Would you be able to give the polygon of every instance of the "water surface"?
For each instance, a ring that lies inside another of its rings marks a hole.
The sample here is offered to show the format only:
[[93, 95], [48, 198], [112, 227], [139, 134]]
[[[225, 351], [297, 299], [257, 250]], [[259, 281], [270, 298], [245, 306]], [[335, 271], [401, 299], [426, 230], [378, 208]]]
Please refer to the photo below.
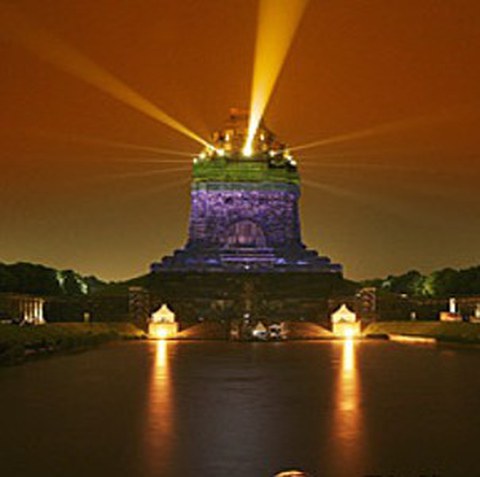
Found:
[[239, 476], [268, 477], [285, 468], [301, 468], [319, 476], [480, 476], [478, 453], [480, 442], [480, 349], [448, 348], [377, 342], [347, 342], [238, 343], [218, 342], [149, 342], [116, 344], [77, 354], [55, 357], [0, 370], [0, 476], [89, 476], [147, 477], [168, 476]]

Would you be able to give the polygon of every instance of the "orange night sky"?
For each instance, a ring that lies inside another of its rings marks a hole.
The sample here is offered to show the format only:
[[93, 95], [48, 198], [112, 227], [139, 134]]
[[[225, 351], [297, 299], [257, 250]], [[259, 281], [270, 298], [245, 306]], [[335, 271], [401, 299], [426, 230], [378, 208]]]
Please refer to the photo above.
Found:
[[[140, 0], [132, 3], [113, 0], [20, 0], [0, 2], [0, 98], [0, 168], [0, 262], [29, 261], [96, 275], [105, 279], [122, 279], [147, 272], [149, 264], [185, 244], [188, 223], [190, 158], [155, 153], [149, 146], [195, 154], [202, 146], [117, 100], [25, 48], [11, 14], [12, 6], [33, 25], [53, 34], [109, 72], [204, 138], [213, 130], [221, 128], [231, 106], [247, 107], [250, 102], [257, 6], [256, 0]], [[304, 242], [345, 266], [346, 277], [357, 279], [402, 272], [414, 268], [424, 272], [447, 266], [462, 267], [479, 264], [480, 222], [480, 2], [474, 0], [311, 0], [289, 53], [266, 113], [267, 125], [291, 146], [345, 135], [345, 139], [297, 152], [304, 185], [301, 206]], [[372, 129], [372, 134], [364, 136], [349, 133]]]

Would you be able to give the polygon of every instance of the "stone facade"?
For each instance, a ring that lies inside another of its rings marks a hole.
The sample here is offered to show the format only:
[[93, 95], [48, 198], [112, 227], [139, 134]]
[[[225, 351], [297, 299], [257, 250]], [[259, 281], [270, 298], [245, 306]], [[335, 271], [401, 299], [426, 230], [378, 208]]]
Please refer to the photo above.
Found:
[[184, 249], [175, 251], [173, 257], [165, 257], [162, 262], [152, 264], [152, 271], [180, 270], [251, 271], [273, 270], [284, 271], [315, 271], [341, 273], [341, 266], [330, 262], [327, 257], [319, 257], [316, 251], [306, 249], [301, 240], [298, 200], [300, 195], [299, 185], [287, 183], [250, 183], [246, 182], [208, 183], [193, 183], [191, 194], [191, 206], [188, 241]]
[[286, 148], [262, 125], [254, 141], [255, 149], [252, 154], [246, 154], [239, 147], [244, 144], [247, 127], [247, 117], [234, 111], [226, 129], [213, 135], [214, 143], [194, 159], [191, 195], [191, 206], [189, 226], [189, 236], [185, 247], [151, 266], [153, 272], [174, 271], [308, 271], [342, 273], [342, 266], [331, 263], [328, 257], [319, 257], [316, 251], [306, 249], [302, 242], [301, 237], [298, 203], [300, 195], [300, 182], [296, 162]]
[[264, 186], [259, 188], [257, 184], [241, 183], [233, 184], [212, 184], [200, 188], [194, 187], [191, 194], [191, 208], [189, 238], [189, 244], [213, 247], [231, 248], [237, 246], [256, 247], [260, 248], [271, 247], [283, 247], [300, 242], [300, 234], [297, 202], [299, 194], [298, 186], [290, 184], [277, 184], [273, 187]]

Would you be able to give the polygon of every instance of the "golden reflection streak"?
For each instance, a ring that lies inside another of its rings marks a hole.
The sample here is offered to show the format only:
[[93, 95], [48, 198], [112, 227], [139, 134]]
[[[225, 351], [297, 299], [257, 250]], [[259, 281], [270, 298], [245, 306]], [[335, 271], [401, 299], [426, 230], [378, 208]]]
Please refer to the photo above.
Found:
[[157, 340], [154, 345], [154, 361], [151, 370], [150, 382], [148, 391], [146, 437], [147, 441], [144, 447], [147, 454], [147, 463], [158, 470], [156, 466], [167, 460], [167, 456], [171, 453], [172, 449], [173, 431], [173, 400], [170, 371], [169, 366], [169, 343], [165, 340]]
[[343, 342], [340, 379], [339, 384], [338, 400], [339, 408], [343, 411], [352, 411], [356, 409], [358, 403], [356, 365], [355, 347], [354, 338], [346, 338]]
[[7, 40], [14, 40], [43, 60], [97, 88], [105, 93], [151, 118], [170, 127], [205, 146], [209, 143], [203, 139], [178, 121], [167, 114], [104, 68], [100, 66], [68, 44], [32, 22], [12, 6], [2, 4], [0, 11], [0, 34], [6, 35]]
[[250, 117], [247, 138], [245, 146], [245, 153], [249, 155], [255, 134], [268, 103], [301, 19], [309, 0], [260, 0], [259, 3], [253, 76], [250, 109]]
[[360, 388], [359, 375], [356, 357], [356, 347], [358, 344], [352, 338], [341, 341], [341, 362], [336, 383], [334, 400], [333, 433], [335, 446], [334, 450], [337, 462], [342, 462], [346, 460], [356, 460], [360, 454], [363, 443], [361, 439], [362, 430], [361, 425], [362, 416], [360, 404], [360, 396], [361, 392]]

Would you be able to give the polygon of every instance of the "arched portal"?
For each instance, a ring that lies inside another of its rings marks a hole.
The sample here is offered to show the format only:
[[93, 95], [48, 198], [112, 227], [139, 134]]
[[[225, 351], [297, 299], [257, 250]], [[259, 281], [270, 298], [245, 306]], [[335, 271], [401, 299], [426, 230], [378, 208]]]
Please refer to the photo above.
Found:
[[261, 227], [254, 222], [249, 220], [244, 220], [232, 224], [227, 230], [225, 244], [226, 248], [261, 248], [266, 247], [266, 240], [265, 235]]

